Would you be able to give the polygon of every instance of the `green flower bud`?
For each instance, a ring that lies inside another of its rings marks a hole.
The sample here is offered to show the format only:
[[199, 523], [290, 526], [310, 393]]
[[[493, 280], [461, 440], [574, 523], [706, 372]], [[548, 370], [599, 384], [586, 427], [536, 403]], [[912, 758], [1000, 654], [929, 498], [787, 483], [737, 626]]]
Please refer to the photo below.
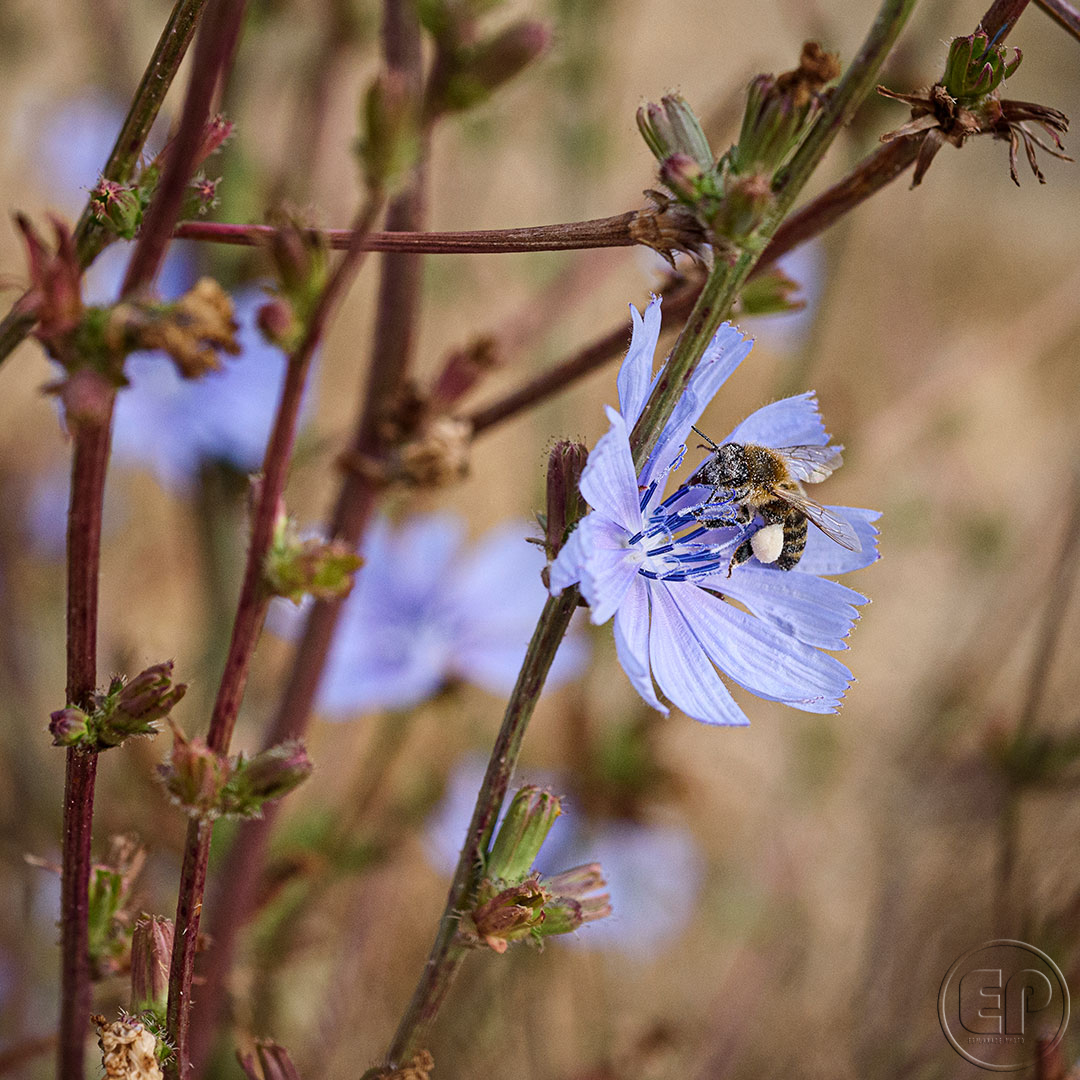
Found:
[[1007, 48], [1003, 45], [989, 46], [989, 37], [984, 31], [972, 35], [956, 38], [951, 42], [942, 83], [949, 95], [960, 104], [969, 107], [998, 88], [1000, 84], [1017, 70], [1022, 59], [1022, 52], [1014, 48], [1012, 60], [1007, 59]]
[[299, 604], [306, 594], [319, 599], [343, 598], [351, 591], [355, 572], [363, 563], [363, 559], [342, 540], [325, 541], [317, 538], [300, 539], [291, 520], [281, 513], [278, 517], [272, 542], [264, 567], [264, 579], [271, 593]]
[[131, 950], [131, 999], [130, 1010], [134, 1013], [151, 1012], [162, 1023], [165, 1019], [168, 994], [169, 975], [174, 937], [174, 925], [171, 919], [150, 915], [139, 920], [133, 930]]
[[174, 745], [168, 761], [158, 767], [158, 777], [173, 801], [191, 817], [212, 819], [220, 815], [222, 794], [228, 778], [227, 763], [200, 739], [188, 740], [179, 729], [174, 728]]
[[259, 817], [265, 802], [282, 798], [309, 777], [314, 767], [301, 742], [290, 740], [262, 752], [250, 759], [240, 756], [232, 767], [231, 773], [222, 793], [221, 812], [230, 816]]
[[559, 798], [550, 792], [531, 785], [520, 788], [511, 802], [493, 845], [486, 866], [487, 875], [493, 880], [516, 884], [522, 882], [531, 872], [542, 845], [555, 821], [562, 811]]
[[711, 172], [715, 163], [713, 154], [701, 125], [688, 103], [678, 94], [662, 97], [660, 105], [650, 103], [637, 111], [637, 124], [644, 139], [658, 161], [663, 162], [675, 155], [684, 155], [696, 164], [702, 172]]
[[462, 111], [482, 103], [504, 84], [512, 79], [549, 49], [552, 38], [551, 31], [546, 25], [534, 20], [521, 20], [474, 46], [453, 52], [447, 77], [432, 87], [424, 109], [429, 116], [449, 111]]
[[366, 183], [371, 190], [383, 190], [393, 193], [404, 183], [419, 155], [420, 141], [417, 103], [405, 80], [398, 73], [384, 72], [373, 81], [365, 97], [363, 134], [356, 145], [356, 152], [360, 160]]

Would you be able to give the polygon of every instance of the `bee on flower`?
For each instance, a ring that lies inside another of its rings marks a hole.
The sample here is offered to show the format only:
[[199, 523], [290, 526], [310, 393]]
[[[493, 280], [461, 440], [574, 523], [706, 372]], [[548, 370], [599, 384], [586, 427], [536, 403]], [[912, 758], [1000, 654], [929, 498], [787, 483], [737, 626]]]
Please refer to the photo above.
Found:
[[[791, 549], [779, 567], [785, 544], [784, 523], [764, 520], [760, 510], [778, 500], [775, 488], [757, 504], [708, 464], [725, 445], [754, 446], [765, 451], [798, 448], [804, 456], [828, 457], [830, 466], [838, 465], [836, 447], [824, 451], [830, 441], [811, 392], [766, 405], [738, 425], [687, 483], [665, 498], [668, 477], [682, 462], [691, 429], [721, 386], [748, 354], [753, 343], [728, 323], [720, 327], [641, 471], [634, 469], [629, 434], [661, 372], [652, 372], [661, 323], [659, 298], [641, 315], [633, 308], [632, 343], [618, 375], [619, 410], [607, 408], [610, 426], [589, 455], [579, 487], [592, 511], [581, 520], [550, 569], [552, 594], [578, 583], [596, 625], [613, 618], [618, 659], [638, 693], [654, 708], [666, 712], [656, 690], [688, 715], [708, 724], [743, 725], [749, 722], [723, 681], [721, 673], [757, 696], [809, 712], [835, 713], [852, 679], [851, 671], [825, 650], [841, 650], [866, 597], [824, 576], [863, 568], [877, 559], [875, 511], [848, 507], [817, 507], [829, 529], [808, 529], [798, 559]], [[777, 523], [781, 526], [756, 542], [753, 537]]]

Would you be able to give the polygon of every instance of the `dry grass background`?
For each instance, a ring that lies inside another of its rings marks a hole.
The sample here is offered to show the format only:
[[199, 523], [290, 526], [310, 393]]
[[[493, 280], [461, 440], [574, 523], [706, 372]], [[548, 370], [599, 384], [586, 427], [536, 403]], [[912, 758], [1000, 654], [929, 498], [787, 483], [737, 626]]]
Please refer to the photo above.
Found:
[[[1080, 804], [1069, 782], [1011, 793], [989, 754], [1038, 693], [1035, 730], [1060, 737], [1078, 729], [1080, 606], [1072, 598], [1079, 456], [1080, 169], [1048, 160], [1048, 185], [1010, 183], [1003, 143], [943, 150], [920, 190], [898, 183], [838, 225], [817, 245], [820, 299], [798, 335], [747, 319], [758, 346], [706, 415], [707, 430], [720, 433], [767, 399], [814, 387], [831, 431], [849, 448], [828, 500], [882, 509], [882, 561], [850, 582], [871, 597], [845, 659], [859, 678], [840, 716], [814, 717], [745, 697], [749, 730], [711, 730], [676, 714], [650, 728], [657, 757], [679, 783], [649, 808], [656, 818], [688, 821], [709, 862], [706, 886], [687, 930], [650, 962], [568, 947], [474, 956], [449, 1000], [433, 1041], [438, 1076], [563, 1078], [977, 1076], [942, 1039], [934, 1011], [938, 982], [957, 954], [989, 937], [1023, 937], [1048, 950], [1080, 986]], [[719, 146], [736, 135], [732, 99], [755, 71], [788, 68], [808, 35], [849, 59], [873, 16], [873, 3], [544, 1], [507, 8], [555, 20], [552, 55], [470, 118], [444, 124], [432, 149], [431, 227], [488, 228], [599, 216], [640, 205], [652, 166], [632, 120], [637, 105], [672, 88], [727, 122]], [[501, 703], [466, 689], [418, 710], [362, 830], [386, 849], [363, 873], [338, 874], [291, 926], [287, 958], [268, 969], [268, 945], [252, 942], [236, 982], [243, 1035], [272, 1034], [293, 1050], [304, 1076], [354, 1076], [380, 1054], [422, 964], [446, 887], [422, 858], [418, 827], [456, 758], [491, 741]], [[43, 728], [63, 689], [62, 570], [27, 547], [17, 520], [28, 488], [67, 454], [52, 407], [39, 392], [49, 369], [37, 346], [24, 344], [0, 373], [0, 555], [3, 577], [0, 808], [4, 1043], [51, 1030], [55, 1014], [54, 894], [22, 853], [56, 856], [63, 767]], [[374, 9], [360, 11], [368, 38], [338, 56], [321, 139], [297, 139], [292, 111], [327, 9], [315, 0], [255, 4], [229, 104], [240, 131], [226, 164], [224, 215], [255, 218], [281, 188], [335, 226], [349, 219], [356, 189], [349, 152], [358, 91], [373, 68]], [[419, 356], [423, 371], [479, 332], [517, 336], [517, 347], [477, 398], [491, 397], [624, 319], [658, 279], [652, 261], [629, 249], [596, 253], [431, 258]], [[57, 203], [34, 168], [34, 132], [53, 105], [96, 88], [120, 94], [132, 87], [167, 9], [162, 3], [100, 5], [8, 0], [0, 10], [0, 176], [5, 204], [36, 216]], [[208, 598], [201, 581], [197, 512], [141, 475], [116, 474], [129, 508], [103, 559], [102, 673], [171, 655], [188, 671], [219, 633], [233, 593]], [[407, 504], [461, 511], [473, 532], [540, 506], [545, 450], [557, 436], [598, 437], [615, 390], [613, 364], [557, 399], [483, 437], [466, 483]], [[318, 418], [288, 495], [302, 519], [322, 516], [334, 491], [333, 454], [347, 430], [368, 354], [374, 272], [368, 268], [331, 331], [318, 372]], [[137, 831], [152, 849], [141, 903], [171, 915], [182, 822], [148, 777], [164, 747], [144, 743], [102, 759], [96, 832]], [[599, 733], [644, 713], [617, 666], [606, 628], [586, 679], [545, 699], [527, 739], [525, 769], [574, 769], [577, 724]], [[315, 726], [311, 741], [318, 777], [292, 800], [285, 827], [299, 846], [313, 815], [347, 796], [389, 717]], [[1026, 57], [1008, 92], [1080, 116], [1080, 47], [1032, 7], [1011, 36]], [[973, 3], [923, 1], [882, 81], [906, 90], [938, 75], [950, 36], [971, 30], [983, 9]], [[831, 152], [817, 185], [837, 177], [904, 117], [902, 107], [874, 100]], [[285, 669], [286, 647], [268, 640], [260, 650], [238, 738], [254, 746]], [[0, 268], [6, 282], [25, 273], [14, 227], [0, 227]], [[195, 732], [214, 676], [207, 667], [179, 718]], [[230, 277], [250, 268], [232, 254], [207, 265]], [[102, 1005], [123, 1001], [120, 981], [98, 987]], [[1049, 618], [1061, 631], [1052, 650], [1041, 635]], [[52, 1066], [41, 1059], [22, 1074], [46, 1076]]]

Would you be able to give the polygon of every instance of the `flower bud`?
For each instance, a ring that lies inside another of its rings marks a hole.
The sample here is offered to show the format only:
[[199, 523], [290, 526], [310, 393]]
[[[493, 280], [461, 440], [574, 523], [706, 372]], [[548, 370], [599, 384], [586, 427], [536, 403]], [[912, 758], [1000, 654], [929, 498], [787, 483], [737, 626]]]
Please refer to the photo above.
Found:
[[146, 721], [163, 719], [186, 692], [186, 684], [172, 684], [173, 661], [169, 660], [150, 666], [120, 688], [116, 701], [116, 709], [132, 718]]
[[76, 746], [88, 740], [88, 717], [86, 713], [76, 707], [70, 706], [63, 709], [54, 711], [50, 715], [50, 723], [48, 729], [53, 738], [53, 746]]
[[96, 221], [121, 237], [127, 239], [133, 239], [142, 221], [144, 205], [137, 187], [118, 183], [102, 177], [89, 194], [90, 210]]
[[820, 91], [841, 72], [836, 56], [824, 52], [817, 43], [808, 42], [804, 44], [798, 68], [778, 76], [759, 75], [751, 82], [738, 143], [725, 157], [727, 169], [735, 174], [762, 173], [772, 177], [812, 125], [820, 109]]
[[485, 101], [501, 86], [512, 79], [547, 51], [551, 44], [553, 34], [547, 25], [535, 20], [521, 20], [476, 45], [453, 53], [447, 78], [430, 88], [425, 110], [428, 116], [471, 108]]
[[253, 1055], [238, 1055], [240, 1066], [249, 1080], [299, 1080], [299, 1075], [286, 1049], [271, 1040], [257, 1040], [255, 1046], [258, 1064]]
[[562, 812], [560, 799], [550, 792], [528, 785], [518, 791], [511, 802], [495, 840], [486, 864], [486, 875], [493, 880], [517, 884], [524, 880], [531, 872], [542, 845], [555, 821]]
[[298, 344], [303, 333], [303, 326], [296, 317], [293, 307], [287, 298], [281, 296], [272, 299], [259, 307], [256, 317], [256, 324], [266, 341], [290, 354]]
[[417, 102], [406, 80], [397, 72], [383, 72], [373, 81], [366, 94], [363, 111], [363, 133], [355, 147], [369, 189], [394, 193], [404, 182], [421, 152]]
[[489, 337], [480, 337], [464, 348], [453, 351], [444, 362], [443, 367], [430, 390], [428, 408], [435, 412], [441, 412], [454, 405], [469, 392], [491, 371], [501, 363], [495, 340]]
[[174, 937], [174, 925], [172, 920], [157, 915], [141, 918], [134, 926], [131, 948], [131, 987], [130, 1010], [134, 1013], [152, 1012], [159, 1020], [164, 1021], [168, 996], [169, 976]]
[[1022, 52], [1014, 48], [1012, 61], [1008, 60], [1006, 46], [998, 44], [990, 46], [988, 36], [984, 31], [971, 35], [954, 38], [950, 44], [942, 83], [949, 95], [963, 106], [971, 107], [980, 99], [993, 91], [1016, 71], [1022, 59]]
[[677, 155], [683, 155], [696, 164], [701, 172], [710, 172], [714, 167], [714, 157], [703, 129], [691, 107], [679, 94], [665, 95], [658, 106], [653, 102], [638, 109], [637, 118], [639, 130], [653, 154], [662, 163]]
[[232, 767], [231, 774], [223, 790], [221, 813], [243, 817], [258, 817], [265, 802], [281, 798], [302, 783], [313, 772], [313, 766], [302, 743], [290, 739], [247, 760], [241, 755]]
[[561, 550], [568, 536], [587, 508], [579, 490], [580, 478], [588, 456], [588, 449], [582, 444], [569, 441], [559, 441], [549, 454], [547, 476], [547, 494], [545, 528], [548, 559], [554, 559]]
[[325, 541], [317, 537], [300, 539], [292, 522], [282, 511], [278, 516], [270, 549], [266, 556], [264, 580], [271, 593], [299, 604], [306, 594], [319, 599], [343, 598], [351, 591], [355, 572], [363, 563], [363, 559], [342, 540]]
[[699, 165], [690, 157], [683, 153], [676, 153], [662, 161], [659, 173], [661, 181], [678, 199], [690, 205], [696, 204], [700, 195], [700, 185], [704, 174]]
[[212, 819], [220, 815], [222, 794], [228, 778], [226, 762], [201, 739], [188, 740], [179, 729], [174, 727], [174, 744], [168, 761], [157, 767], [158, 777], [173, 801], [192, 817]]

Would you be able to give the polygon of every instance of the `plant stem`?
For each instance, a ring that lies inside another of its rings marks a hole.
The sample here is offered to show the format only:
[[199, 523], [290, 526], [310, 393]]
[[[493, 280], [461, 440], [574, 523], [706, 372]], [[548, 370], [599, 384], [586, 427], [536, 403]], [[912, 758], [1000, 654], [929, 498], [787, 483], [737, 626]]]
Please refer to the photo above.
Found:
[[[272, 542], [274, 527], [293, 451], [303, 393], [314, 352], [325, 331], [330, 316], [357, 272], [364, 256], [363, 236], [375, 221], [384, 201], [380, 193], [374, 193], [358, 216], [353, 232], [354, 242], [336, 268], [318, 301], [301, 344], [288, 360], [281, 398], [264, 458], [247, 559], [230, 644], [211, 719], [206, 745], [218, 754], [227, 755], [246, 686], [250, 665], [271, 597], [264, 586], [263, 567]], [[191, 1023], [191, 991], [213, 826], [211, 819], [193, 819], [189, 825], [178, 897], [167, 1016], [168, 1028], [176, 1050], [176, 1073], [183, 1079], [192, 1071], [190, 1039]]]
[[1080, 11], [1065, 0], [1035, 0], [1036, 4], [1056, 22], [1076, 39], [1080, 41]]
[[992, 4], [980, 21], [978, 29], [986, 33], [992, 41], [1003, 42], [1030, 0], [993, 0]]
[[740, 290], [767, 244], [840, 129], [850, 121], [857, 107], [873, 87], [879, 69], [914, 6], [915, 0], [885, 0], [860, 50], [829, 97], [826, 106], [786, 167], [773, 209], [758, 232], [755, 245], [743, 249], [732, 264], [719, 261], [710, 274], [630, 437], [636, 468], [642, 467], [687, 385], [698, 361], [723, 319], [728, 316]]
[[[63, 822], [61, 924], [61, 1008], [59, 1026], [58, 1077], [62, 1080], [81, 1080], [84, 1074], [85, 1043], [88, 1032], [91, 998], [88, 915], [93, 809], [97, 751], [74, 747], [67, 751]], [[82, 420], [75, 425], [67, 549], [68, 569], [67, 602], [67, 703], [88, 709], [96, 685], [98, 588], [102, 507], [110, 441], [111, 401], [106, 416], [93, 420]]]
[[[178, 0], [165, 26], [138, 87], [126, 118], [102, 173], [106, 179], [122, 182], [130, 179], [154, 121], [193, 36], [196, 24], [207, 0]], [[78, 221], [74, 235], [80, 265], [85, 269], [109, 241], [109, 233], [95, 225], [87, 202]], [[19, 314], [21, 305], [17, 302], [0, 323], [0, 364], [33, 328], [34, 318]]]
[[[277, 813], [276, 803], [265, 805], [262, 818], [242, 822], [226, 855], [213, 898], [211, 932], [215, 944], [207, 957], [202, 1009], [192, 1018], [191, 1059], [197, 1071], [207, 1059], [217, 1025], [223, 1020], [227, 978], [239, 934], [256, 908], [269, 838]], [[412, 251], [383, 256], [370, 368], [349, 453], [373, 457], [382, 453], [378, 425], [410, 366], [415, 350], [415, 329], [422, 278], [422, 258]], [[305, 734], [343, 600], [319, 600], [311, 606], [281, 702], [262, 744], [266, 747]], [[382, 49], [387, 70], [402, 74], [420, 97], [421, 77], [420, 29], [414, 5], [408, 0], [385, 0]], [[356, 470], [347, 470], [327, 534], [358, 547], [375, 507], [377, 488]], [[386, 226], [396, 232], [422, 228], [425, 212], [425, 148], [407, 187], [387, 206]]]
[[[790, 251], [818, 235], [840, 218], [902, 174], [916, 160], [919, 144], [917, 139], [901, 138], [881, 146], [860, 163], [850, 174], [784, 220], [749, 274], [750, 279], [765, 270]], [[557, 393], [624, 351], [626, 346], [626, 326], [622, 322], [600, 338], [491, 404], [478, 408], [466, 416], [476, 435], [512, 417]], [[680, 322], [688, 317], [701, 290], [699, 281], [673, 276], [662, 289], [665, 317], [670, 322]]]
[[[503, 253], [585, 249], [635, 245], [638, 241], [630, 228], [638, 216], [637, 210], [609, 217], [580, 222], [498, 230], [480, 230], [457, 232], [426, 232], [392, 231], [370, 233], [365, 240], [365, 250], [384, 252], [406, 252], [435, 254], [466, 253]], [[277, 231], [271, 226], [192, 221], [181, 223], [174, 233], [176, 238], [199, 240], [242, 246], [255, 246], [267, 243]], [[317, 232], [333, 248], [348, 247], [351, 235], [349, 230], [333, 229]]]
[[[463, 950], [453, 943], [460, 912], [467, 910], [476, 883], [477, 865], [484, 854], [514, 769], [526, 728], [556, 652], [578, 602], [579, 590], [574, 586], [547, 600], [510, 699], [477, 801], [435, 941], [418, 984], [386, 1057], [389, 1065], [397, 1067], [421, 1046], [463, 958]], [[823, 155], [833, 137], [872, 86], [877, 71], [913, 7], [915, 0], [885, 0], [863, 47], [844, 76], [815, 127], [793, 159], [787, 188], [780, 196], [775, 214], [765, 223], [762, 241], [755, 250], [746, 250], [731, 264], [719, 260], [708, 276], [687, 323], [633, 431], [631, 442], [639, 469], [655, 443], [716, 330], [796, 194]]]
[[246, 0], [211, 0], [195, 46], [191, 77], [178, 130], [151, 203], [141, 225], [133, 254], [129, 262], [122, 290], [125, 296], [150, 284], [157, 274], [183, 206], [188, 183], [191, 179], [218, 84], [223, 81], [231, 65], [246, 7]]
[[524, 736], [552, 663], [578, 603], [578, 588], [570, 587], [556, 597], [549, 597], [541, 614], [509, 701], [492, 751], [434, 943], [421, 978], [388, 1051], [387, 1063], [396, 1066], [408, 1060], [421, 1046], [467, 951], [454, 943], [460, 913], [465, 910], [476, 883], [478, 865], [485, 854], [515, 768]]

